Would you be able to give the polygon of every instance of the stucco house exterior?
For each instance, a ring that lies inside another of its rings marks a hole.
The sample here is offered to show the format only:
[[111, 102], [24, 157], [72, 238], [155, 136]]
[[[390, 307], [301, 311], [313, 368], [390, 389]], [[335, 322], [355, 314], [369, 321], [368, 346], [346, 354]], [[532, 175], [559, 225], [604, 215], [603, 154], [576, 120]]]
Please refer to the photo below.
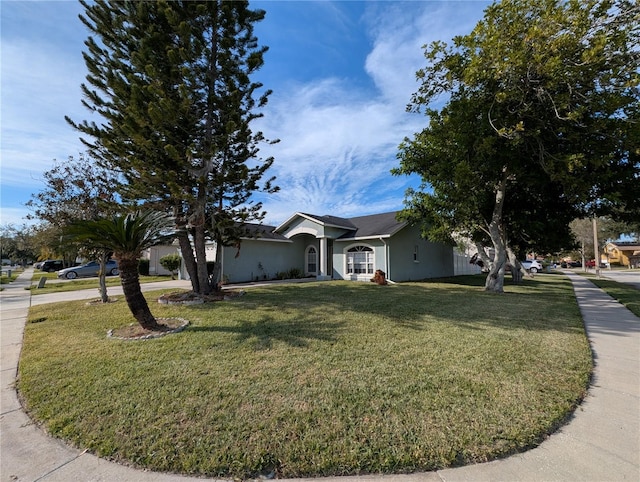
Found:
[[[421, 237], [419, 227], [397, 220], [395, 211], [386, 213], [348, 218], [297, 212], [278, 226], [246, 224], [249, 235], [244, 237], [239, 247], [223, 247], [221, 259], [223, 280], [228, 283], [240, 283], [275, 279], [288, 272], [295, 271], [304, 277], [314, 277], [318, 280], [339, 280], [370, 281], [377, 269], [383, 270], [390, 281], [411, 281], [479, 272], [479, 267], [468, 263], [469, 257], [459, 253], [450, 245], [431, 242]], [[215, 250], [212, 246], [207, 258], [214, 262]], [[156, 252], [166, 254], [171, 248], [160, 247]], [[156, 264], [150, 258], [150, 267]], [[183, 269], [181, 276], [187, 277]], [[156, 271], [161, 274], [161, 267]]]
[[[392, 212], [349, 218], [297, 212], [278, 226], [249, 225], [255, 237], [243, 238], [239, 253], [236, 247], [225, 247], [223, 251], [222, 270], [224, 279], [230, 283], [271, 279], [277, 274], [295, 269], [305, 276], [312, 276], [319, 280], [338, 279], [360, 281], [369, 281], [377, 269], [385, 271], [387, 279], [394, 281], [406, 281], [449, 276], [461, 273], [454, 269], [454, 250], [452, 246], [431, 242], [421, 237], [420, 228], [396, 219], [397, 212]], [[476, 272], [477, 268], [467, 262], [468, 272]]]

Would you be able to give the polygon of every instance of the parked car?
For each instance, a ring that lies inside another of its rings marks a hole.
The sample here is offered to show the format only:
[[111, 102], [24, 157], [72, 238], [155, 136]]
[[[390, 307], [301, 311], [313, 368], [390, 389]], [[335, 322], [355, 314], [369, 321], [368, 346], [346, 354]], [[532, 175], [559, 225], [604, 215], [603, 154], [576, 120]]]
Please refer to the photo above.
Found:
[[581, 261], [564, 261], [561, 263], [561, 267], [564, 268], [571, 268], [582, 267], [582, 265]]
[[585, 262], [585, 266], [588, 268], [595, 268], [596, 263], [595, 260], [589, 260]]
[[[74, 279], [80, 277], [97, 277], [100, 269], [100, 263], [96, 261], [92, 261], [83, 265], [73, 267], [59, 270], [57, 274], [58, 278]], [[106, 264], [106, 275], [119, 275], [117, 263], [115, 260], [108, 260]]]
[[537, 272], [542, 270], [543, 268], [541, 264], [536, 260], [524, 260], [526, 261], [521, 261], [521, 264], [524, 269], [532, 273], [537, 273]]
[[48, 272], [52, 272], [56, 271], [61, 270], [64, 266], [63, 260], [47, 260], [42, 263], [42, 264], [40, 268], [42, 271]]

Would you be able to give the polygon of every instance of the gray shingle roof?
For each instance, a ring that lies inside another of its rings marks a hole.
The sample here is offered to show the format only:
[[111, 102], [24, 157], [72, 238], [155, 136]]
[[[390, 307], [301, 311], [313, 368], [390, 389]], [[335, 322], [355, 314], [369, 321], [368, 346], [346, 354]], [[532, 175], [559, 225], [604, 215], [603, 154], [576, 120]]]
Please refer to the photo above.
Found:
[[341, 239], [362, 238], [380, 236], [390, 236], [394, 234], [407, 225], [407, 222], [396, 220], [397, 211], [352, 218], [348, 220], [355, 226], [355, 230], [346, 233], [337, 239]]
[[275, 232], [275, 226], [268, 225], [262, 224], [250, 223], [246, 223], [242, 226], [247, 234], [242, 237], [251, 238], [255, 238], [269, 240], [289, 241], [286, 237], [280, 234]]

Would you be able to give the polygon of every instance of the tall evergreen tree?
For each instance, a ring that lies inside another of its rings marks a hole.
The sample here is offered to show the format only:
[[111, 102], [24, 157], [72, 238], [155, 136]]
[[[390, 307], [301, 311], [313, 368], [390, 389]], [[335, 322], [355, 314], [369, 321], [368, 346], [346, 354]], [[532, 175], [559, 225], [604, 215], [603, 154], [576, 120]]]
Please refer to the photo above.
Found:
[[216, 289], [218, 280], [207, 271], [206, 242], [211, 239], [221, 244], [227, 239], [238, 239], [243, 221], [263, 219], [262, 204], [251, 202], [251, 195], [258, 190], [273, 191], [272, 178], [261, 184], [263, 176], [274, 160], [258, 158], [260, 144], [265, 141], [263, 133], [251, 130], [251, 122], [262, 115], [258, 110], [266, 104], [270, 91], [263, 90], [261, 85], [250, 78], [262, 65], [266, 47], [259, 47], [252, 26], [264, 18], [265, 11], [249, 9], [247, 1], [169, 1], [147, 2], [102, 0], [91, 3], [81, 0], [86, 12], [81, 18], [93, 35], [86, 42], [85, 61], [89, 71], [86, 84], [82, 85], [85, 106], [101, 116], [99, 123], [67, 121], [88, 137], [82, 140], [102, 164], [120, 172], [126, 181], [121, 193], [123, 199], [137, 201], [171, 213], [177, 221], [181, 252], [195, 292], [206, 294]]

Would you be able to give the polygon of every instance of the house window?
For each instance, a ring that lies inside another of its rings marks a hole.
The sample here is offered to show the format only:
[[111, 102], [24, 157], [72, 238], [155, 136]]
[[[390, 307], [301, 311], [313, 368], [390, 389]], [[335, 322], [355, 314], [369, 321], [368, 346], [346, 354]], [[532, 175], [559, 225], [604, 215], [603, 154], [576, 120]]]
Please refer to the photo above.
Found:
[[419, 249], [418, 245], [415, 245], [414, 248], [413, 257], [413, 261], [415, 262], [419, 262], [419, 258], [418, 253], [419, 253]]
[[372, 248], [365, 246], [356, 246], [349, 249], [347, 253], [347, 274], [373, 274], [373, 252]]
[[317, 249], [313, 246], [308, 246], [306, 253], [306, 274], [317, 274]]

